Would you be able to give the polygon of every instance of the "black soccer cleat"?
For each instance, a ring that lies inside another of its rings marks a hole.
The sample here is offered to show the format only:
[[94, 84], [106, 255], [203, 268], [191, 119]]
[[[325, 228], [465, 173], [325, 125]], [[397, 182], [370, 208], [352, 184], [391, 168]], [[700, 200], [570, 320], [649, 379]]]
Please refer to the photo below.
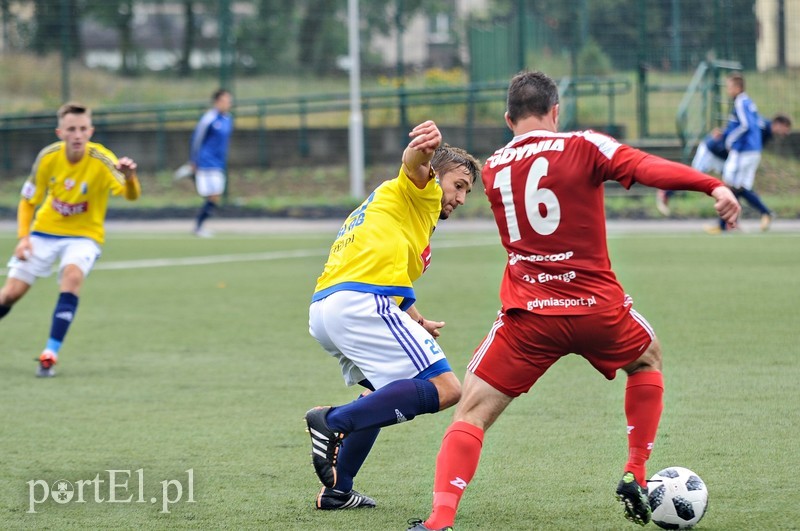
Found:
[[454, 528], [451, 526], [436, 529], [432, 529], [425, 526], [424, 521], [420, 519], [411, 519], [407, 522], [410, 527], [406, 528], [410, 531], [453, 531]]
[[331, 406], [319, 406], [307, 411], [305, 417], [312, 444], [312, 463], [319, 479], [325, 487], [332, 488], [336, 482], [336, 468], [339, 450], [344, 434], [332, 430], [328, 427], [325, 418]]
[[646, 487], [643, 487], [636, 481], [633, 472], [625, 472], [616, 489], [616, 496], [623, 507], [625, 518], [644, 527], [651, 519], [651, 510], [648, 499]]
[[327, 487], [323, 487], [318, 495], [316, 499], [316, 508], [320, 510], [339, 510], [363, 508], [374, 508], [376, 504], [375, 500], [354, 490], [347, 492], [343, 492]]

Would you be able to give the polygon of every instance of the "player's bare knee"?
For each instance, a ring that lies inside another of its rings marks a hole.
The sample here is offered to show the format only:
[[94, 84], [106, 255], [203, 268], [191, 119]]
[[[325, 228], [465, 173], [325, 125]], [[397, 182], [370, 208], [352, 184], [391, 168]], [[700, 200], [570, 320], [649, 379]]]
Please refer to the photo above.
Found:
[[635, 361], [623, 368], [628, 374], [631, 374], [642, 371], [651, 371], [655, 370], [660, 371], [662, 370], [662, 351], [658, 340], [654, 339], [642, 355]]
[[82, 271], [79, 267], [70, 264], [65, 267], [61, 274], [60, 289], [63, 292], [69, 292], [78, 295], [84, 279], [84, 275]]
[[29, 286], [26, 284], [16, 279], [9, 279], [5, 285], [0, 290], [0, 305], [8, 306], [12, 306], [26, 293]]
[[461, 384], [457, 377], [451, 371], [430, 380], [436, 387], [439, 394], [439, 410], [441, 411], [453, 406], [461, 399]]

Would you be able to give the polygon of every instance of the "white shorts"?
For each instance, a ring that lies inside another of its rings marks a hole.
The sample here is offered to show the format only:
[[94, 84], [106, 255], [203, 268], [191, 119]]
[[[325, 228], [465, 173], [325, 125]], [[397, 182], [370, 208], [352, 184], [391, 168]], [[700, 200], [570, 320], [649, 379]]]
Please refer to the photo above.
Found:
[[731, 151], [725, 163], [723, 174], [723, 180], [729, 187], [752, 190], [757, 169], [760, 163], [761, 155], [761, 151], [749, 151], [743, 152]]
[[101, 247], [93, 239], [78, 237], [49, 237], [32, 234], [30, 238], [32, 249], [32, 256], [25, 261], [12, 257], [8, 264], [9, 269], [8, 277], [18, 279], [30, 285], [34, 283], [37, 277], [45, 277], [50, 276], [55, 262], [60, 259], [58, 270], [58, 280], [60, 281], [64, 267], [68, 265], [75, 265], [80, 268], [83, 273], [84, 277], [88, 276], [95, 262], [101, 254]]
[[350, 291], [339, 291], [311, 304], [309, 312], [309, 332], [331, 356], [337, 358], [346, 384], [352, 386], [367, 378], [376, 390], [396, 380], [414, 378], [435, 363], [447, 358], [433, 337], [404, 311], [399, 308], [393, 297]]
[[692, 168], [704, 173], [714, 172], [721, 175], [723, 171], [723, 167], [725, 163], [725, 159], [720, 158], [708, 149], [705, 142], [701, 142], [698, 146], [694, 157], [691, 164]]
[[205, 197], [220, 195], [224, 193], [226, 178], [225, 172], [221, 169], [202, 169], [198, 168], [195, 175], [195, 182], [197, 191], [200, 196]]

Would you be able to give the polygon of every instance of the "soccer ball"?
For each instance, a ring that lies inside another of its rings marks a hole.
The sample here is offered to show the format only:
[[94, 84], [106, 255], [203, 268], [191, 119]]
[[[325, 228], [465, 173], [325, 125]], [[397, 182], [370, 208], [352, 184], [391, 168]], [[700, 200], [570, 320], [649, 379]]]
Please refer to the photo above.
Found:
[[708, 502], [708, 491], [706, 485], [700, 477], [689, 469], [681, 467], [670, 467], [657, 472], [648, 482], [648, 498], [652, 513], [652, 519], [655, 524], [664, 529], [680, 529], [691, 528], [699, 522], [705, 513]]

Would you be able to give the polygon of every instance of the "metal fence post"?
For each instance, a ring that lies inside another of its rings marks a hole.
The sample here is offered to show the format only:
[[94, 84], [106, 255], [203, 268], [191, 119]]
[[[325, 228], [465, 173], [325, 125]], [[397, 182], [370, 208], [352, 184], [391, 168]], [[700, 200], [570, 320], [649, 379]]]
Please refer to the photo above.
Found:
[[61, 0], [60, 4], [61, 16], [61, 74], [62, 78], [61, 83], [61, 93], [62, 103], [69, 101], [70, 97], [70, 81], [69, 64], [71, 52], [70, 39], [70, 18], [71, 14], [69, 8], [69, 0]]
[[159, 109], [156, 111], [157, 125], [156, 133], [157, 155], [156, 170], [163, 170], [167, 168], [166, 158], [166, 120], [163, 109]]
[[307, 157], [310, 152], [307, 127], [307, 101], [304, 97], [299, 100], [299, 116], [300, 120], [299, 137], [299, 152], [302, 157]]
[[647, 76], [647, 66], [646, 62], [647, 58], [645, 47], [647, 40], [647, 8], [645, 0], [639, 0], [638, 4], [639, 24], [639, 56], [638, 65], [637, 108], [639, 135], [640, 139], [649, 137], [648, 130], [648, 119], [647, 115], [648, 101]]
[[258, 126], [259, 162], [262, 168], [268, 167], [268, 159], [269, 161], [268, 152], [267, 136], [266, 115], [266, 104], [262, 102], [257, 105]]
[[467, 90], [466, 128], [466, 150], [471, 153], [473, 150], [473, 138], [475, 115], [475, 87], [474, 83], [469, 83]]
[[231, 24], [230, 0], [220, 0], [219, 5], [219, 41], [220, 62], [219, 79], [220, 87], [233, 92], [232, 72], [233, 70], [233, 51], [230, 40], [231, 36], [230, 28]]

